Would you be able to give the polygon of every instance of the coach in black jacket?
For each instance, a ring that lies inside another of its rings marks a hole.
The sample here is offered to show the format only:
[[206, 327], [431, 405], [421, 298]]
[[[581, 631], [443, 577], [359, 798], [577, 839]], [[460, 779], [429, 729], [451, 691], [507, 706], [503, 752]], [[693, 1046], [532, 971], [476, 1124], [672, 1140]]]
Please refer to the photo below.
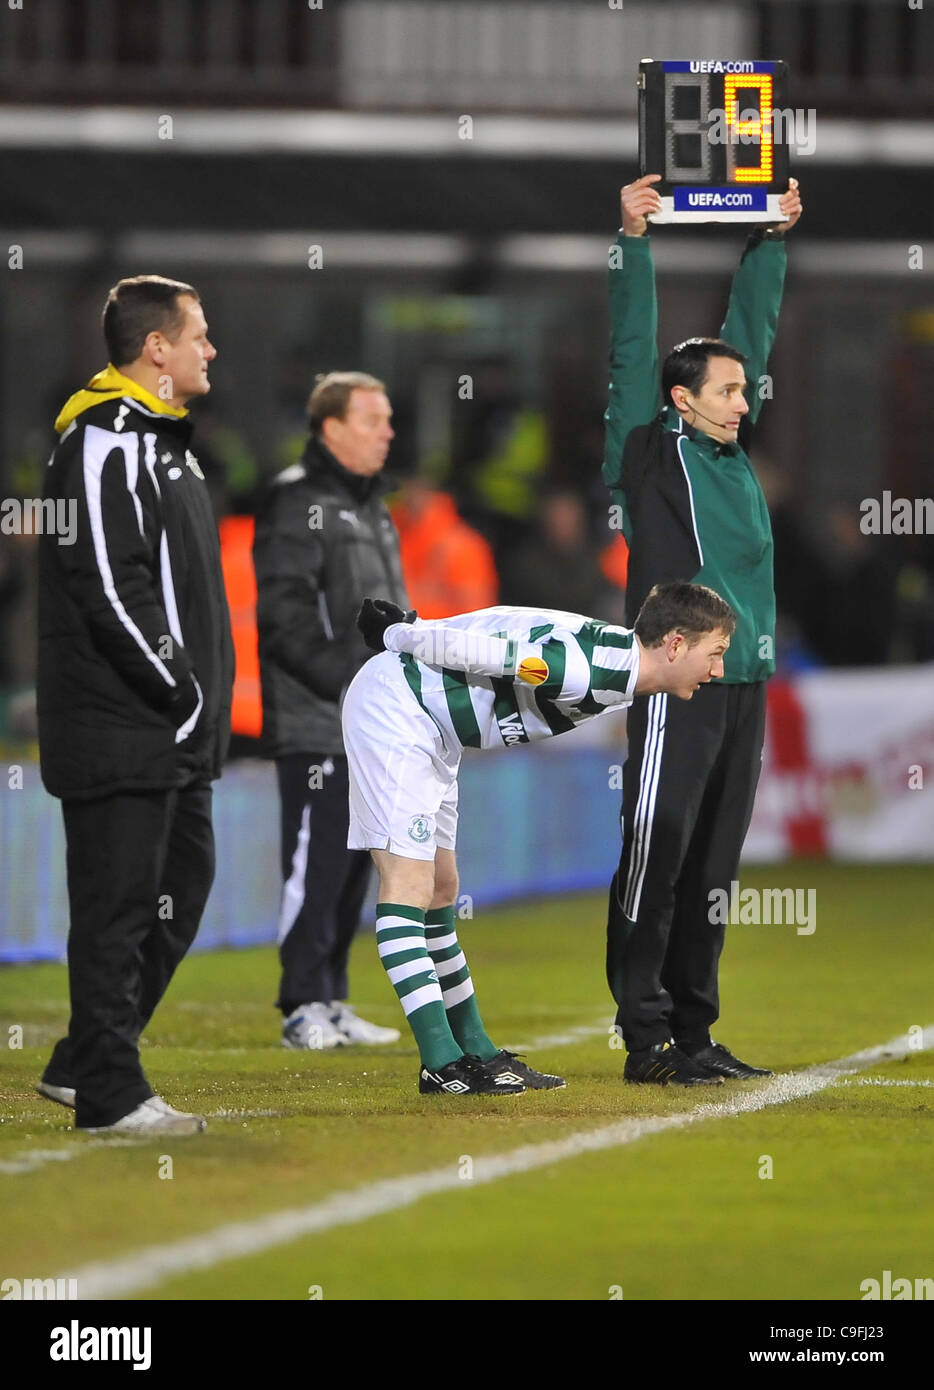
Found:
[[229, 736], [233, 652], [215, 523], [204, 478], [192, 451], [185, 401], [208, 391], [208, 365], [215, 355], [197, 293], [189, 286], [152, 275], [122, 281], [110, 292], [103, 317], [111, 364], [68, 401], [55, 423], [60, 437], [49, 464], [45, 495], [69, 527], [40, 537], [38, 705], [41, 768], [45, 788], [63, 801], [70, 910], [68, 953], [72, 1012], [68, 1036], [58, 1043], [38, 1089], [49, 1098], [75, 1105], [78, 1128], [187, 1133], [205, 1127], [201, 1117], [178, 1113], [154, 1094], [141, 1069], [138, 1040], [198, 928], [214, 873], [210, 782], [219, 775]]
[[391, 410], [382, 382], [362, 373], [336, 372], [320, 378], [307, 407], [311, 431], [302, 461], [275, 478], [259, 509], [254, 543], [263, 711], [263, 750], [276, 761], [282, 816], [281, 856], [284, 885], [279, 924], [281, 978], [278, 1005], [284, 1015], [283, 1045], [298, 1049], [330, 1047], [352, 1042], [383, 1043], [398, 1039], [398, 1030], [379, 1028], [359, 1018], [347, 1004], [347, 959], [369, 880], [370, 855], [347, 849], [348, 783], [339, 708], [343, 690], [370, 655], [354, 622], [363, 598], [368, 595], [408, 606], [400, 564], [398, 539], [382, 497], [382, 472], [392, 437]]

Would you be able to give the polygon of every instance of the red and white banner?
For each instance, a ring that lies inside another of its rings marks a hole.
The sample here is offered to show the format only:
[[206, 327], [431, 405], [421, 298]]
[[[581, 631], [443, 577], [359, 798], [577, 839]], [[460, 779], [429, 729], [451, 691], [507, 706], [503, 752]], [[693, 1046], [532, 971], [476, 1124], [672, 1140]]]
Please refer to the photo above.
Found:
[[847, 860], [934, 860], [934, 664], [916, 667], [814, 672], [769, 683], [768, 720], [762, 772], [754, 814], [743, 856], [746, 862], [779, 860], [793, 855], [812, 854]]

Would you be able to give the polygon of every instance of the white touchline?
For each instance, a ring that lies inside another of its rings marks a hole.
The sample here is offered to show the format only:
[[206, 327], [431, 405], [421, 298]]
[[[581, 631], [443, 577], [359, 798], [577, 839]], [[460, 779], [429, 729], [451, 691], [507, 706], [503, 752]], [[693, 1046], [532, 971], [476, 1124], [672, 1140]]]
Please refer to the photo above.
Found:
[[926, 1079], [909, 1080], [901, 1079], [875, 1078], [861, 1078], [856, 1081], [843, 1080], [838, 1084], [845, 1085], [895, 1087], [934, 1087], [934, 1080]]
[[48, 1163], [70, 1161], [89, 1151], [100, 1148], [135, 1147], [151, 1143], [152, 1139], [140, 1138], [135, 1139], [114, 1136], [102, 1139], [88, 1139], [82, 1144], [74, 1144], [58, 1149], [44, 1149], [26, 1150], [12, 1158], [0, 1161], [0, 1175], [18, 1175], [35, 1171]]
[[518, 1053], [531, 1052], [552, 1047], [567, 1046], [594, 1036], [607, 1036], [612, 1029], [613, 1021], [611, 1016], [606, 1016], [602, 1024], [573, 1026], [562, 1032], [537, 1036], [525, 1042], [507, 1044], [507, 1050]]
[[[70, 1161], [98, 1147], [136, 1146], [151, 1143], [150, 1139], [119, 1139], [115, 1136], [97, 1140], [88, 1139], [82, 1144], [71, 1143], [59, 1149], [38, 1149], [24, 1151], [12, 1158], [0, 1160], [0, 1176], [17, 1176], [36, 1171], [50, 1163]], [[583, 1025], [572, 1027], [564, 1032], [537, 1036], [525, 1042], [508, 1045], [510, 1050], [516, 1052], [530, 1052], [547, 1048], [567, 1046], [597, 1036], [606, 1035], [613, 1025], [608, 1015], [603, 1025]], [[285, 1118], [285, 1112], [273, 1110], [244, 1110], [221, 1108], [203, 1113], [210, 1119]], [[245, 1047], [213, 1049], [215, 1055], [241, 1055], [253, 1050]]]
[[753, 1090], [735, 1094], [722, 1102], [701, 1104], [689, 1111], [667, 1116], [631, 1118], [600, 1128], [474, 1160], [472, 1182], [462, 1181], [457, 1163], [340, 1192], [308, 1206], [271, 1213], [166, 1244], [147, 1247], [125, 1257], [93, 1263], [68, 1275], [77, 1280], [81, 1300], [119, 1298], [157, 1285], [166, 1279], [259, 1253], [312, 1234], [360, 1222], [409, 1206], [433, 1194], [456, 1190], [464, 1192], [484, 1184], [585, 1154], [628, 1144], [645, 1136], [714, 1119], [749, 1113], [809, 1096], [836, 1082], [841, 1072], [864, 1069], [886, 1059], [897, 1059], [934, 1046], [934, 1024], [923, 1030], [921, 1050], [907, 1034], [885, 1044], [795, 1073], [777, 1076]]

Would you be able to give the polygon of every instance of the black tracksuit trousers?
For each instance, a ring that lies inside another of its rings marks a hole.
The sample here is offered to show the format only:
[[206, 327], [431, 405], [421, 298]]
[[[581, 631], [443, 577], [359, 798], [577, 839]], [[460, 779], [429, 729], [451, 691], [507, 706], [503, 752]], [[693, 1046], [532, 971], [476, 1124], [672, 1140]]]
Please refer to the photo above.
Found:
[[346, 755], [308, 752], [283, 756], [276, 760], [281, 808], [281, 857], [284, 885], [279, 926], [279, 954], [282, 969], [278, 1005], [285, 1017], [301, 1004], [346, 999], [348, 992], [347, 962], [370, 880], [371, 858], [368, 851], [349, 850], [347, 844], [349, 817], [349, 783]]
[[672, 1038], [679, 1044], [699, 1049], [709, 1040], [709, 1029], [719, 1016], [718, 967], [726, 926], [710, 919], [710, 893], [717, 888], [730, 893], [751, 816], [760, 769], [765, 725], [765, 683], [702, 685], [689, 702], [665, 695], [636, 696], [628, 716], [628, 757], [623, 772], [622, 855], [610, 889], [607, 940], [607, 978], [618, 1008], [616, 1022], [630, 1053]]
[[70, 919], [68, 958], [71, 1012], [68, 1034], [56, 1046], [42, 1079], [76, 1089], [76, 1124], [80, 1127], [107, 1125], [129, 1113], [153, 1094], [140, 1063], [138, 1040], [196, 934], [215, 873], [211, 784], [197, 784], [178, 790], [121, 793], [87, 801], [63, 801]]

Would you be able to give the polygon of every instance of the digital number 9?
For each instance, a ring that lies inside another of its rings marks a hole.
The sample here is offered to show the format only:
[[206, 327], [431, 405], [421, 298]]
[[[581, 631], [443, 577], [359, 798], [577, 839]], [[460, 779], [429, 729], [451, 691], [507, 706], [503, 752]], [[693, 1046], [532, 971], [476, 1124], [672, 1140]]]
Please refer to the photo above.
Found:
[[[729, 134], [728, 157], [728, 169], [730, 181], [738, 183], [770, 183], [773, 177], [773, 131], [772, 127], [773, 81], [772, 74], [728, 74], [724, 76], [724, 106]], [[757, 167], [737, 166], [733, 155], [735, 138], [742, 135], [759, 137], [760, 162]], [[757, 88], [759, 92], [759, 111], [751, 120], [741, 120], [738, 108], [737, 89]]]

